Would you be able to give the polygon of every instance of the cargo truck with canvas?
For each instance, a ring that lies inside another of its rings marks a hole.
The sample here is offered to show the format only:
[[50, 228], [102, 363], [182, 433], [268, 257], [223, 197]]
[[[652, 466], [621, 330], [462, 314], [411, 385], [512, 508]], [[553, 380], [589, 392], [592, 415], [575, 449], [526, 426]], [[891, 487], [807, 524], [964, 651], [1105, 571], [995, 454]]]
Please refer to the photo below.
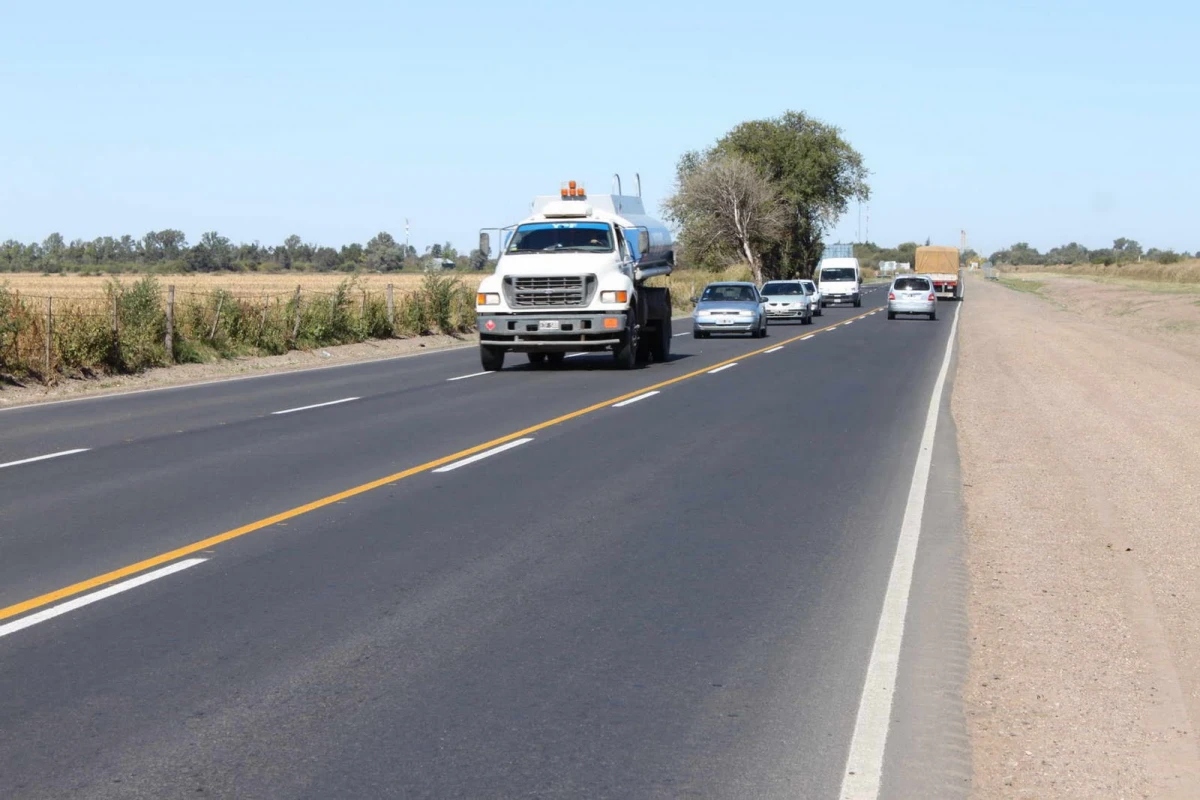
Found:
[[[558, 365], [569, 352], [611, 351], [617, 368], [629, 369], [649, 360], [667, 361], [671, 339], [671, 300], [668, 288], [646, 286], [650, 277], [670, 274], [674, 264], [673, 236], [663, 223], [645, 214], [639, 184], [637, 196], [621, 194], [619, 177], [614, 175], [615, 193], [589, 196], [574, 180], [563, 185], [559, 194], [535, 197], [529, 217], [500, 231], [500, 250], [494, 274], [482, 280], [475, 300], [483, 370], [501, 370], [507, 352], [525, 353], [531, 363]], [[486, 231], [480, 234], [480, 250], [490, 253], [490, 237]]]
[[930, 278], [939, 299], [953, 299], [962, 300], [964, 286], [963, 271], [960, 265], [960, 256], [958, 248], [941, 246], [923, 246], [916, 249], [915, 258], [915, 272]]

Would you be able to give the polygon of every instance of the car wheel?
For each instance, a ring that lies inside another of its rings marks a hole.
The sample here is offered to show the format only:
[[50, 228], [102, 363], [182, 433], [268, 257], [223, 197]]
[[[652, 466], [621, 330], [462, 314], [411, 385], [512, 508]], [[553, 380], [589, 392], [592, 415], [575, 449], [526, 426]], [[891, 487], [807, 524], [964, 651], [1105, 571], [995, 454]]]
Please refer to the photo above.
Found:
[[693, 329], [692, 335], [694, 339], [699, 339], [704, 338], [703, 332], [697, 329]]
[[887, 319], [890, 320], [895, 320], [896, 318], [896, 313], [888, 310], [887, 315]]
[[936, 311], [934, 311], [929, 313], [929, 317], [930, 321], [936, 321], [937, 317]]

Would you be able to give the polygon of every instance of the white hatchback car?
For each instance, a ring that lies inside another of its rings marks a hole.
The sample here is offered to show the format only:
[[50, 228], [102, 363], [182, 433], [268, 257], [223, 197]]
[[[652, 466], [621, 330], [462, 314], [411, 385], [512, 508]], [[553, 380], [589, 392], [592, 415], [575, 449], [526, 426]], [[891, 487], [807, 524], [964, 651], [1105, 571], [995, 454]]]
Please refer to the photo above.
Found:
[[937, 295], [932, 281], [927, 276], [910, 276], [896, 277], [889, 288], [887, 314], [888, 320], [894, 320], [897, 314], [912, 314], [927, 315], [930, 320], [936, 320]]

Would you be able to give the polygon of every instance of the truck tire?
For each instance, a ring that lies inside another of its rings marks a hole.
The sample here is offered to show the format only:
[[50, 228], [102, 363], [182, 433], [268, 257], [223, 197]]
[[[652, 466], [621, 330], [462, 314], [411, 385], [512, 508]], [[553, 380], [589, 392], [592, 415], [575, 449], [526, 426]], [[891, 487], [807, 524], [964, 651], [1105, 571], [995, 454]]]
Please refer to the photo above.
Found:
[[666, 320], [660, 320], [657, 328], [651, 340], [650, 347], [651, 355], [656, 363], [663, 363], [667, 362], [669, 358], [672, 335], [669, 318]]
[[480, 345], [481, 364], [484, 371], [498, 371], [502, 369], [505, 357], [505, 350], [501, 347], [497, 347], [485, 345]]
[[546, 358], [550, 367], [558, 367], [563, 364], [567, 353], [561, 352], [551, 352], [546, 354]]
[[857, 308], [861, 306], [861, 295], [856, 295], [853, 302], [853, 307]]
[[637, 323], [636, 311], [631, 309], [627, 317], [627, 327], [621, 338], [621, 342], [613, 347], [613, 356], [616, 367], [622, 370], [633, 370], [637, 364], [640, 341], [639, 327]]
[[527, 354], [528, 359], [531, 364], [538, 365], [545, 363], [547, 355], [545, 352], [531, 352]]

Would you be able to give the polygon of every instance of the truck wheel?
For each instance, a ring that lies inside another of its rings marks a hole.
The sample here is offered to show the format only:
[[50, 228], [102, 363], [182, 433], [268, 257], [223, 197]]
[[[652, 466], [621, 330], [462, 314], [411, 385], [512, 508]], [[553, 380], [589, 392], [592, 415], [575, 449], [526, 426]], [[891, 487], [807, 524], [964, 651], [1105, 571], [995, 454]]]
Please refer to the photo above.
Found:
[[670, 347], [672, 335], [670, 324], [670, 320], [660, 320], [658, 327], [651, 341], [650, 347], [651, 355], [656, 363], [664, 363], [669, 360]]
[[481, 363], [484, 371], [498, 371], [502, 369], [505, 357], [505, 350], [500, 347], [481, 345], [480, 349]]
[[622, 337], [622, 341], [614, 347], [613, 352], [614, 361], [618, 369], [629, 370], [636, 366], [640, 341], [639, 329], [636, 323], [636, 315], [631, 312], [628, 318], [630, 322]]
[[853, 303], [853, 306], [857, 308], [862, 306], [861, 305], [861, 298], [860, 296], [856, 296]]
[[547, 354], [543, 352], [531, 352], [527, 354], [529, 362], [532, 364], [538, 365], [543, 364], [546, 360]]
[[554, 367], [561, 366], [565, 360], [566, 353], [562, 352], [552, 352], [545, 354], [549, 366]]

